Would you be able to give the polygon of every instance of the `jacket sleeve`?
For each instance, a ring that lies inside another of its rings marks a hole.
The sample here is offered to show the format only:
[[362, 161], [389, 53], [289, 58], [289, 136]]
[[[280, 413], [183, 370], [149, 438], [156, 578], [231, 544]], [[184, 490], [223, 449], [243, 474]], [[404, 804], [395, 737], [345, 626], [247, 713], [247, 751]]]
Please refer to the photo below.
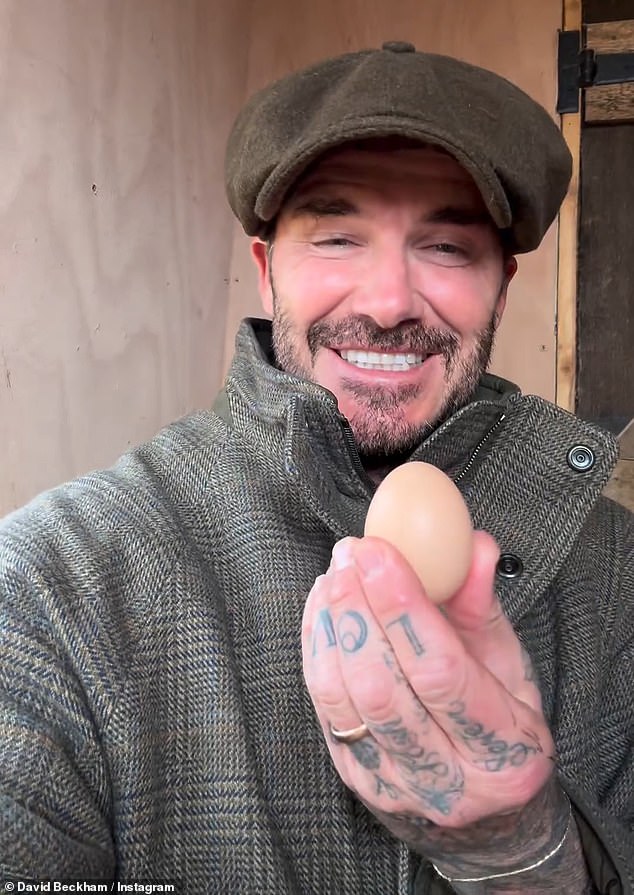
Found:
[[633, 893], [631, 868], [634, 837], [613, 818], [588, 803], [585, 798], [572, 781], [563, 779], [562, 784], [570, 799], [585, 858], [594, 886], [594, 891], [606, 895], [629, 895]]
[[115, 864], [113, 843], [110, 830], [112, 809], [109, 780], [95, 717], [96, 696], [86, 690], [80, 673], [84, 648], [97, 633], [88, 626], [83, 630], [70, 608], [79, 595], [69, 594], [52, 569], [54, 562], [45, 543], [54, 541], [54, 532], [29, 529], [20, 513], [0, 526], [0, 881], [13, 878], [44, 879], [105, 879], [113, 877]]
[[602, 592], [597, 594], [601, 615], [606, 622], [602, 647], [603, 658], [599, 698], [603, 707], [599, 721], [600, 742], [593, 747], [602, 751], [597, 762], [605, 768], [598, 793], [591, 793], [568, 775], [561, 781], [572, 802], [586, 860], [597, 892], [607, 895], [631, 895], [634, 891], [634, 538], [634, 515], [611, 501], [603, 499], [601, 524], [588, 546], [589, 551], [596, 554], [596, 565], [604, 568], [609, 574], [597, 577], [602, 583]]

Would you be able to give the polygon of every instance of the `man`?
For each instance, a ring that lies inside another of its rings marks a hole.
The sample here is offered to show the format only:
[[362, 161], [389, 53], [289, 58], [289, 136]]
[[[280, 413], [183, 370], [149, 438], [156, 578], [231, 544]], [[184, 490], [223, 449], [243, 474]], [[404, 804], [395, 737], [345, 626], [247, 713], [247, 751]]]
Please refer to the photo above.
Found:
[[[455, 60], [419, 53], [408, 43], [391, 43], [378, 50], [338, 57], [290, 76], [254, 97], [237, 120], [226, 155], [229, 201], [252, 241], [263, 305], [274, 321], [246, 320], [238, 333], [234, 363], [214, 410], [176, 423], [111, 469], [55, 490], [5, 521], [2, 533], [1, 792], [0, 861], [11, 877], [176, 881], [184, 893], [631, 892], [634, 881], [632, 726], [633, 528], [630, 513], [599, 496], [616, 459], [610, 436], [484, 372], [519, 253], [536, 248], [567, 190], [571, 163], [559, 132], [545, 111], [504, 79]], [[478, 530], [466, 583], [439, 612], [394, 547], [361, 534], [372, 491], [388, 469], [414, 458], [436, 464], [458, 483]]]

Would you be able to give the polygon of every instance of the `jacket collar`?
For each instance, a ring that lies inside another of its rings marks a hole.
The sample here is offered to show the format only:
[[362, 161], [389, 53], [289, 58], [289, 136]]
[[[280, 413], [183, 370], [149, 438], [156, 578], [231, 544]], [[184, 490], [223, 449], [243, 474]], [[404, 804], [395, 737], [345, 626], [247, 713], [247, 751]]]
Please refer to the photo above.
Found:
[[[265, 433], [269, 451], [276, 449], [286, 464], [297, 462], [307, 440], [318, 451], [321, 464], [330, 467], [332, 473], [342, 487], [360, 495], [367, 495], [368, 484], [359, 468], [358, 459], [347, 421], [339, 411], [336, 398], [331, 392], [317, 384], [286, 373], [275, 366], [270, 321], [256, 318], [246, 318], [241, 324], [236, 337], [236, 350], [226, 383], [227, 396], [252, 412], [247, 417], [239, 413], [234, 416], [234, 426], [243, 426], [241, 434], [255, 440]], [[472, 449], [496, 424], [511, 398], [519, 394], [517, 386], [499, 377], [485, 374], [473, 401], [454, 415], [417, 446], [410, 458], [433, 463], [453, 477], [468, 463]], [[246, 421], [254, 419], [254, 413], [263, 429], [253, 429]]]
[[[577, 418], [541, 398], [522, 395], [514, 385], [487, 375], [473, 401], [441, 425], [413, 451], [412, 458], [435, 464], [455, 479], [470, 509], [475, 527], [488, 530], [496, 539], [502, 552], [520, 560], [522, 572], [514, 578], [499, 581], [498, 592], [512, 624], [517, 622], [551, 583], [568, 555], [615, 464], [619, 452], [613, 436]], [[236, 354], [216, 408], [226, 418], [236, 434], [269, 462], [282, 465], [298, 499], [329, 528], [335, 540], [346, 535], [361, 536], [372, 489], [359, 466], [345, 418], [339, 413], [334, 395], [321, 387], [278, 370], [272, 362], [270, 323], [250, 318], [242, 323], [236, 339]], [[586, 470], [575, 468], [570, 459], [574, 446], [582, 446], [593, 460]]]

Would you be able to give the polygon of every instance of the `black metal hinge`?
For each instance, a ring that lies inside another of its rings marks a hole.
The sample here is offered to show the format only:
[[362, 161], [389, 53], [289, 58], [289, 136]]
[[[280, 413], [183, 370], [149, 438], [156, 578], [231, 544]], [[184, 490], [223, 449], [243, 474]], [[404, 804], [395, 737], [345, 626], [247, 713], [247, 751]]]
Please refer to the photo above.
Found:
[[557, 110], [559, 114], [579, 112], [579, 90], [589, 87], [601, 85], [634, 82], [634, 52], [597, 54], [594, 50], [582, 48], [581, 31], [559, 31], [558, 50], [558, 89]]

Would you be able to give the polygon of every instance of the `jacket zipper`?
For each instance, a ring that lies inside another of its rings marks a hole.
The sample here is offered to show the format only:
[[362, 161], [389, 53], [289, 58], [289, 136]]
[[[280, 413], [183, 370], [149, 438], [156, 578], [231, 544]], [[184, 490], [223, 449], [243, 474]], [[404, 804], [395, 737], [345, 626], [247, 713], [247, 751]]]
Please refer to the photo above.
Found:
[[[344, 436], [353, 465], [355, 469], [363, 481], [374, 491], [376, 486], [369, 477], [359, 457], [357, 448], [353, 433], [346, 419], [342, 416], [341, 418]], [[459, 474], [454, 478], [454, 482], [458, 482], [469, 472], [480, 452], [485, 444], [506, 418], [506, 414], [504, 412], [484, 435], [473, 451], [467, 462]]]
[[470, 470], [484, 445], [495, 431], [497, 430], [506, 417], [506, 413], [503, 413], [483, 437], [475, 448], [466, 464], [460, 473], [454, 478], [454, 482], [456, 483], [462, 479]]
[[377, 489], [375, 484], [368, 475], [360, 459], [357, 446], [351, 429], [345, 417], [341, 416], [342, 427], [345, 440], [348, 448], [348, 452], [356, 471], [361, 479], [369, 488], [372, 492]]

